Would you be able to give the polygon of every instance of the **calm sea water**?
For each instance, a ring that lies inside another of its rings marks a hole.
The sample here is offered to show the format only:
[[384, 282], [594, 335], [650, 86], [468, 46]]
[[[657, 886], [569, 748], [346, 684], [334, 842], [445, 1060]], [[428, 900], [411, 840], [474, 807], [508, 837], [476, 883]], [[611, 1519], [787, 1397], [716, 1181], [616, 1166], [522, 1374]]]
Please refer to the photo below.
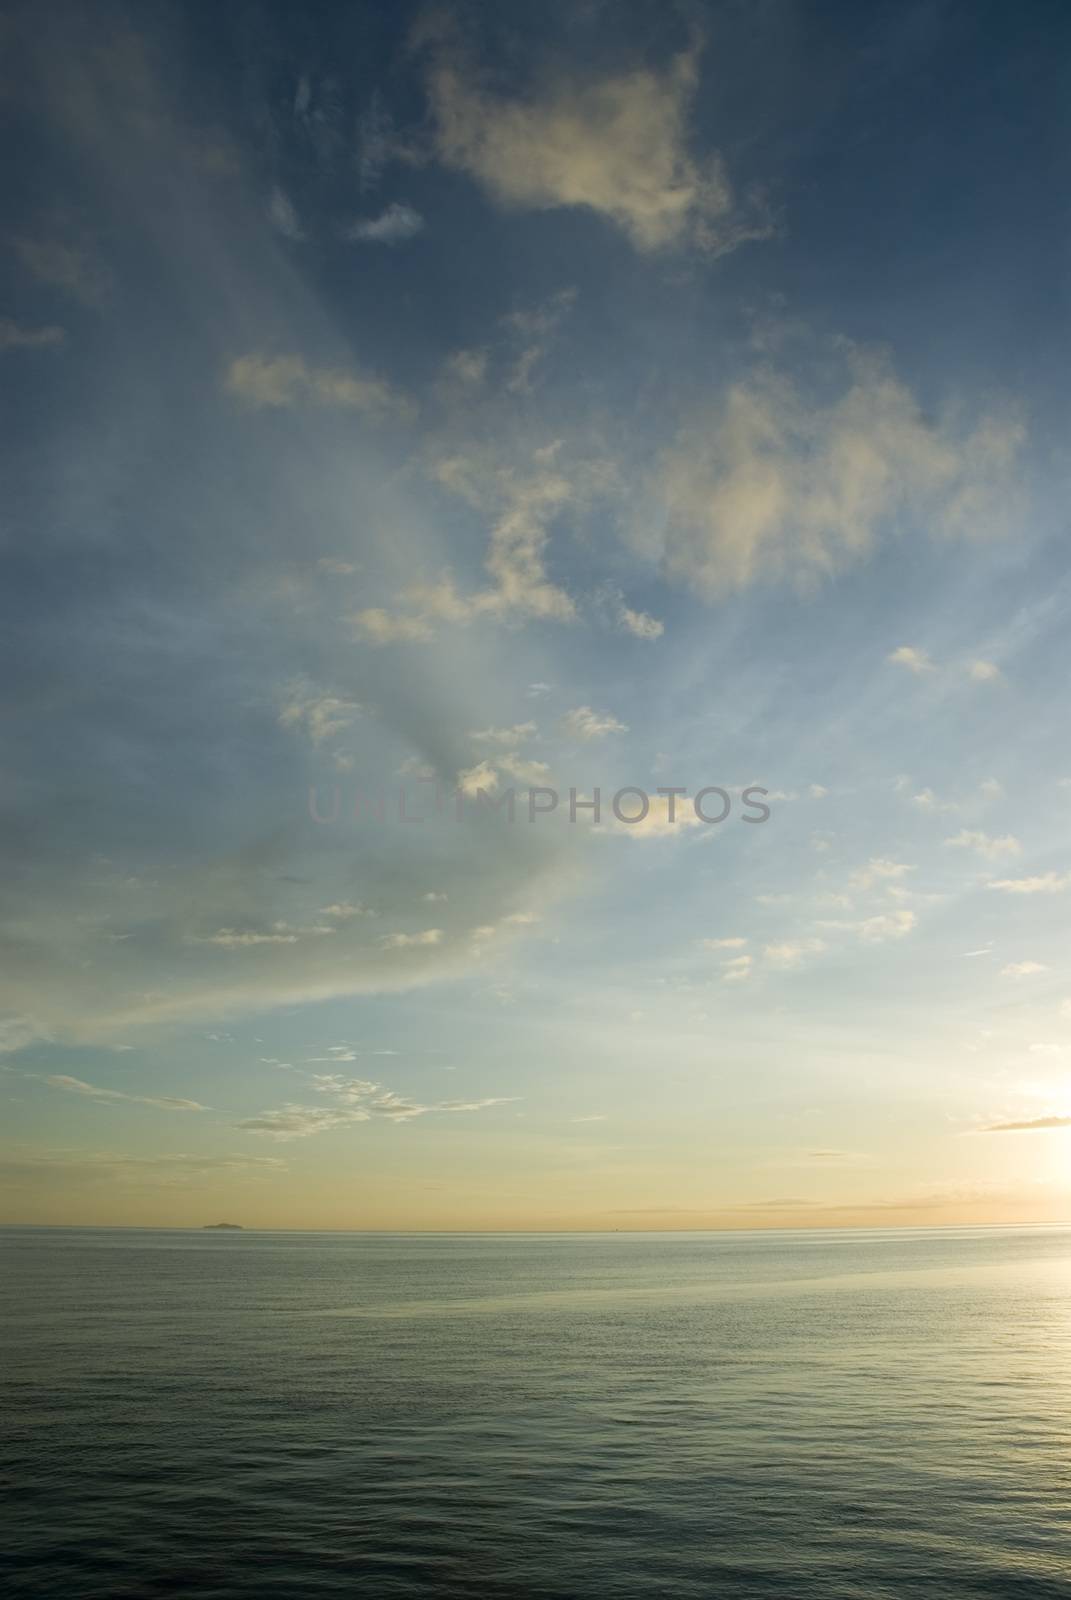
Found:
[[132, 1596], [607, 1597], [846, 1599], [1071, 1596], [1071, 1231], [1055, 1229], [745, 1235], [415, 1236], [6, 1229], [3, 1242], [5, 1478], [15, 1500], [9, 1592], [48, 1597]]

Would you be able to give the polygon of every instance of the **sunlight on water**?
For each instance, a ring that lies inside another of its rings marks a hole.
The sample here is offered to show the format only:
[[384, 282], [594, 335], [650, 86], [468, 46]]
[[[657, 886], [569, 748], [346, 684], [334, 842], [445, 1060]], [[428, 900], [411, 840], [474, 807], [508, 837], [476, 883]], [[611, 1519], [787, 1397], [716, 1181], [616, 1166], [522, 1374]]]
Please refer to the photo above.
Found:
[[376, 1595], [847, 1597], [1067, 1595], [1071, 1540], [1071, 1232], [1055, 1229], [776, 1235], [408, 1236], [6, 1231], [4, 1284], [10, 1357], [3, 1380], [19, 1509], [11, 1555], [21, 1592], [36, 1595]]

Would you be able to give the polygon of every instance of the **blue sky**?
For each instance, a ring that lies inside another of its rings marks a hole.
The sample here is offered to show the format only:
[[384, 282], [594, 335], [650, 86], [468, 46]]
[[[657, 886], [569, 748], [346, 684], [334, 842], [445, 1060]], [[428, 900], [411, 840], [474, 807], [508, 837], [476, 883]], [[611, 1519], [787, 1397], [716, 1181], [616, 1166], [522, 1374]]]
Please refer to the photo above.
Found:
[[[6, 122], [0, 325], [5, 483], [2, 1058], [4, 1214], [12, 1220], [195, 1223], [360, 1227], [673, 1227], [1050, 1220], [1068, 1215], [1070, 1133], [1068, 618], [1065, 10], [1032, 5], [389, 7], [10, 8], [0, 110]], [[727, 790], [725, 822], [669, 819], [657, 789]], [[656, 797], [638, 828], [607, 814], [622, 785]], [[569, 821], [569, 796], [599, 789], [604, 815]], [[532, 786], [561, 795], [555, 814], [526, 821]], [[744, 821], [747, 786], [767, 790], [768, 821]], [[341, 809], [334, 824], [310, 817], [310, 790]]]

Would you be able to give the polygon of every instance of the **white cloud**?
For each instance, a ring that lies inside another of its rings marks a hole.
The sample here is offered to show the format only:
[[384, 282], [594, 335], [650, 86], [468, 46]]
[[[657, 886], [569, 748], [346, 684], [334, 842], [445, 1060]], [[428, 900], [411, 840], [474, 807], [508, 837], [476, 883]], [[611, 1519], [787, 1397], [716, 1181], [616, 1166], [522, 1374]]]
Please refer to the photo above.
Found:
[[384, 645], [402, 642], [411, 643], [425, 643], [433, 639], [433, 631], [423, 619], [394, 614], [382, 608], [367, 608], [353, 614], [350, 620], [356, 632], [373, 645]]
[[749, 941], [744, 937], [734, 936], [722, 938], [705, 938], [700, 941], [701, 947], [708, 950], [740, 949], [747, 945]]
[[495, 758], [497, 766], [507, 775], [517, 782], [531, 786], [544, 785], [550, 774], [550, 768], [547, 763], [526, 758], [516, 752], [501, 754]]
[[876, 857], [854, 872], [849, 881], [849, 887], [854, 890], [864, 891], [881, 884], [897, 882], [916, 869], [913, 865], [896, 861], [886, 858]]
[[42, 1036], [43, 1031], [33, 1019], [20, 1015], [7, 1015], [0, 1018], [0, 1055], [15, 1053]]
[[487, 349], [475, 348], [457, 350], [444, 362], [443, 375], [448, 384], [456, 384], [464, 388], [475, 389], [482, 384], [487, 374], [488, 360]]
[[[686, 798], [651, 794], [649, 798], [649, 808], [642, 820], [626, 823], [619, 822], [603, 801], [603, 823], [610, 822], [615, 835], [623, 834], [634, 841], [642, 843], [680, 836], [687, 830], [704, 826], [691, 803]], [[621, 809], [624, 815], [636, 815], [641, 804], [637, 795], [626, 795], [621, 802]]]
[[629, 728], [610, 713], [600, 713], [587, 706], [581, 706], [571, 710], [563, 717], [563, 728], [567, 736], [578, 741], [585, 742], [614, 733], [625, 733]]
[[163, 1110], [200, 1112], [208, 1108], [193, 1100], [167, 1096], [159, 1097], [131, 1094], [94, 1085], [74, 1077], [60, 1074], [52, 1074], [44, 1077], [43, 1081], [49, 1086], [90, 1098], [111, 1102], [120, 1101], [142, 1104]]
[[485, 760], [471, 768], [459, 772], [457, 776], [457, 787], [461, 794], [473, 797], [481, 790], [489, 794], [494, 792], [498, 786], [498, 773], [489, 761]]
[[973, 681], [980, 682], [996, 682], [1002, 680], [1002, 674], [998, 666], [991, 662], [977, 658], [970, 664], [969, 673]]
[[[983, 419], [966, 435], [956, 424], [938, 425], [927, 418], [910, 392], [878, 361], [847, 348], [848, 377], [842, 396], [829, 404], [801, 391], [786, 377], [767, 372], [732, 385], [718, 408], [685, 426], [663, 458], [653, 484], [654, 505], [644, 513], [663, 522], [666, 571], [714, 597], [762, 580], [810, 583], [837, 573], [870, 553], [885, 526], [925, 526], [946, 535], [995, 533], [1013, 526], [1017, 505], [1013, 474], [1024, 431], [1014, 419]], [[905, 645], [892, 658], [914, 672], [928, 670], [928, 656]]]
[[854, 926], [859, 938], [868, 943], [883, 942], [892, 939], [903, 938], [913, 930], [916, 924], [916, 914], [908, 909], [904, 908], [864, 919]]
[[771, 230], [765, 217], [744, 218], [736, 211], [724, 165], [716, 152], [700, 159], [688, 150], [688, 121], [698, 82], [697, 51], [681, 53], [664, 72], [647, 68], [586, 83], [569, 76], [542, 85], [526, 97], [510, 100], [493, 95], [459, 60], [439, 57], [430, 74], [429, 91], [437, 126], [436, 149], [442, 162], [471, 175], [503, 206], [534, 209], [583, 207], [602, 215], [623, 229], [638, 250], [651, 251], [689, 244], [716, 255], [752, 238], [767, 236]]
[[1031, 960], [1026, 960], [1021, 962], [1008, 964], [1001, 969], [1000, 977], [1020, 978], [1039, 974], [1050, 970], [1047, 965]]
[[622, 630], [640, 639], [651, 641], [661, 637], [664, 632], [664, 624], [659, 620], [642, 611], [637, 611], [623, 604], [619, 614], [619, 625]]
[[903, 666], [916, 675], [921, 675], [934, 670], [934, 665], [926, 651], [912, 646], [905, 645], [898, 648], [889, 654], [887, 659], [890, 663]]
[[424, 218], [411, 206], [404, 203], [392, 202], [378, 217], [358, 219], [348, 231], [348, 237], [355, 241], [393, 245], [415, 237], [424, 228]]
[[384, 379], [354, 369], [309, 367], [301, 355], [271, 356], [251, 354], [234, 359], [227, 371], [224, 384], [228, 391], [247, 404], [257, 409], [291, 408], [303, 403], [330, 408], [354, 409], [375, 420], [389, 419], [408, 420], [415, 414], [412, 403]]
[[382, 948], [391, 950], [434, 946], [442, 943], [443, 933], [441, 929], [434, 928], [411, 934], [395, 933], [382, 936], [379, 942]]
[[511, 1102], [505, 1097], [485, 1097], [473, 1100], [454, 1100], [422, 1104], [372, 1081], [330, 1073], [317, 1075], [314, 1080], [317, 1093], [331, 1100], [335, 1104], [311, 1106], [292, 1104], [262, 1112], [235, 1124], [241, 1129], [282, 1140], [307, 1137], [339, 1127], [365, 1123], [375, 1119], [403, 1122], [434, 1113], [452, 1114], [471, 1113]]
[[1021, 895], [1062, 893], [1071, 887], [1071, 873], [1061, 874], [1050, 872], [1046, 874], [1023, 878], [991, 881], [987, 886], [991, 889]]
[[498, 727], [492, 726], [473, 732], [469, 735], [474, 741], [509, 748], [513, 748], [536, 736], [538, 732], [537, 726], [533, 721], [506, 727]]
[[929, 787], [912, 796], [912, 803], [921, 810], [932, 813], [956, 813], [960, 808], [955, 802], [941, 800]]
[[279, 722], [282, 727], [304, 730], [313, 744], [317, 745], [345, 731], [365, 710], [358, 702], [319, 690], [305, 680], [296, 680], [286, 686], [282, 692], [279, 713]]
[[269, 219], [276, 230], [286, 237], [295, 242], [303, 241], [304, 233], [296, 210], [290, 199], [282, 189], [276, 187], [272, 193], [268, 208]]
[[753, 963], [751, 955], [742, 955], [726, 961], [722, 975], [722, 982], [745, 982], [752, 976]]
[[763, 955], [770, 966], [778, 969], [787, 970], [799, 967], [808, 956], [821, 953], [826, 947], [822, 940], [815, 938], [808, 938], [801, 940], [769, 944], [764, 947]]
[[341, 902], [322, 907], [318, 914], [339, 922], [347, 922], [356, 918], [373, 917], [375, 913], [359, 904], [347, 902]]
[[997, 859], [1003, 856], [1014, 856], [1021, 852], [1021, 844], [1013, 835], [995, 837], [978, 830], [963, 829], [959, 834], [944, 841], [947, 847], [970, 849], [975, 851], [989, 859]]
[[572, 598], [549, 578], [544, 560], [551, 522], [575, 500], [571, 481], [551, 467], [547, 452], [536, 452], [536, 471], [522, 477], [506, 470], [494, 475], [490, 487], [479, 481], [481, 475], [471, 462], [457, 457], [438, 462], [435, 475], [443, 488], [461, 495], [476, 507], [493, 509], [494, 518], [485, 565], [492, 585], [469, 594], [461, 593], [448, 572], [432, 582], [414, 582], [396, 598], [404, 611], [365, 610], [351, 620], [371, 642], [422, 641], [432, 638], [434, 622], [465, 626], [480, 618], [502, 621], [513, 617], [570, 622], [578, 615]]

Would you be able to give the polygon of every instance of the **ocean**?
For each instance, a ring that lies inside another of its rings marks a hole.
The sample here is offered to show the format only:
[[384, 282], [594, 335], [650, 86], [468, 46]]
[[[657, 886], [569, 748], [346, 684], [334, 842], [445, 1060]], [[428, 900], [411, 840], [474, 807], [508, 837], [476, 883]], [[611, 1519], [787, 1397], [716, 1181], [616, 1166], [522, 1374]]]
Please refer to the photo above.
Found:
[[414, 1235], [25, 1228], [2, 1230], [4, 1477], [15, 1510], [4, 1556], [7, 1593], [55, 1597], [511, 1597], [515, 1600], [781, 1596], [788, 1600], [899, 1600], [1071, 1596], [1071, 1229], [571, 1235]]

